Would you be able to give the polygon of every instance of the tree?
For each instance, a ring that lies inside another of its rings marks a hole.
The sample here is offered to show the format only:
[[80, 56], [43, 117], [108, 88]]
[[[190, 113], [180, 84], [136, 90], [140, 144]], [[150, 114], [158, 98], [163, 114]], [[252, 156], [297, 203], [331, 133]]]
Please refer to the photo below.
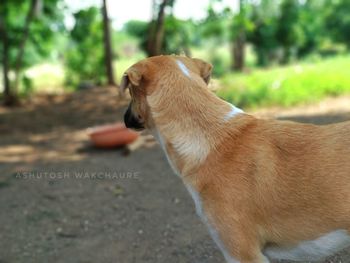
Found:
[[175, 16], [171, 15], [166, 18], [165, 23], [165, 30], [164, 30], [166, 37], [163, 42], [163, 50], [168, 54], [180, 54], [185, 53], [185, 55], [190, 57], [191, 55], [190, 45], [194, 42], [194, 38], [196, 37], [196, 27], [190, 19], [186, 21], [178, 19]]
[[200, 37], [201, 37], [200, 41], [197, 41], [197, 45], [200, 44], [204, 44], [203, 39], [205, 40], [205, 45], [209, 51], [209, 58], [211, 62], [215, 65], [213, 69], [213, 74], [217, 76], [224, 74], [227, 70], [228, 66], [222, 55], [218, 51], [218, 47], [226, 44], [230, 36], [230, 32], [226, 29], [230, 28], [230, 20], [232, 17], [232, 11], [228, 7], [219, 9], [220, 8], [215, 8], [217, 3], [221, 3], [221, 0], [211, 0], [208, 5], [206, 18], [197, 25], [197, 31], [201, 33]]
[[105, 54], [104, 56], [107, 79], [108, 84], [111, 85], [115, 86], [114, 74], [113, 69], [113, 54], [111, 45], [110, 28], [110, 24], [107, 9], [106, 0], [103, 0], [102, 11], [103, 17], [103, 21], [104, 41], [104, 48]]
[[300, 7], [299, 0], [284, 0], [281, 5], [280, 15], [277, 22], [277, 27], [276, 38], [279, 44], [283, 49], [283, 56], [282, 63], [288, 63], [292, 57], [293, 53], [297, 53], [297, 49], [300, 45], [302, 41], [303, 36], [303, 32], [301, 26], [299, 22], [300, 14]]
[[319, 49], [322, 43], [326, 37], [327, 33], [325, 29], [326, 4], [324, 0], [308, 0], [302, 4], [299, 16], [299, 21], [300, 27], [303, 33], [302, 37], [302, 41], [300, 41], [297, 54], [298, 58], [305, 56]]
[[236, 15], [233, 22], [233, 42], [232, 59], [233, 57], [232, 69], [239, 71], [242, 71], [244, 67], [245, 57], [245, 53], [246, 31], [246, 10], [245, 1], [243, 0], [239, 0], [239, 14]]
[[[47, 1], [37, 0], [24, 1], [18, 0], [4, 0], [0, 6], [0, 31], [2, 43], [1, 48], [2, 52], [1, 61], [3, 65], [4, 85], [4, 89], [3, 100], [5, 105], [14, 105], [17, 101], [17, 94], [21, 81], [25, 78], [22, 78], [22, 73], [24, 69], [38, 62], [43, 58], [48, 56], [51, 52], [51, 46], [56, 34], [63, 29], [62, 9], [56, 7], [62, 0], [45, 0]], [[8, 75], [10, 71], [15, 72], [15, 79], [12, 83], [9, 79]]]
[[4, 92], [4, 101], [6, 105], [12, 104], [13, 100], [10, 89], [9, 72], [9, 58], [8, 43], [7, 28], [5, 19], [6, 9], [5, 7], [7, 6], [5, 1], [7, 1], [8, 0], [4, 0], [2, 7], [1, 5], [0, 22], [0, 33], [2, 41], [2, 58], [3, 70]]
[[156, 20], [152, 19], [150, 23], [149, 30], [149, 35], [147, 47], [147, 52], [149, 56], [154, 56], [159, 55], [163, 52], [162, 51], [164, 36], [165, 11], [165, 10], [167, 6], [172, 7], [173, 7], [175, 0], [162, 0], [158, 5], [154, 0], [153, 5], [153, 11], [154, 13], [157, 7], [158, 9], [158, 14]]
[[15, 71], [15, 76], [14, 91], [17, 92], [20, 79], [20, 71], [22, 67], [22, 62], [25, 48], [29, 34], [30, 26], [36, 14], [36, 12], [40, 12], [38, 10], [40, 5], [42, 5], [41, 0], [31, 0], [27, 15], [26, 17], [22, 35], [22, 37], [19, 44], [19, 48], [16, 60]]
[[335, 1], [331, 1], [332, 5], [329, 5], [329, 9], [328, 9], [325, 21], [326, 21], [326, 26], [331, 37], [332, 37], [337, 41], [344, 43], [350, 50], [350, 0], [341, 0]]
[[146, 53], [148, 53], [148, 42], [149, 36], [148, 36], [150, 29], [149, 30], [150, 23], [145, 22], [143, 21], [135, 20], [131, 20], [124, 24], [123, 30], [131, 36], [136, 37], [139, 41], [139, 45], [142, 50]]
[[259, 4], [253, 5], [252, 8], [250, 19], [252, 23], [252, 28], [247, 35], [247, 39], [253, 46], [257, 56], [257, 64], [260, 66], [268, 66], [271, 62], [277, 58], [276, 54], [278, 49], [278, 43], [276, 39], [277, 19], [277, 15], [279, 10], [276, 0], [262, 0]]
[[[194, 42], [200, 38], [198, 30], [198, 26], [190, 20], [186, 20], [188, 21], [177, 19], [175, 16], [171, 15], [166, 17], [164, 24], [164, 33], [166, 36], [163, 41], [162, 47], [162, 51], [168, 54], [176, 54], [185, 53], [188, 57], [191, 54], [190, 47]], [[139, 42], [141, 49], [147, 53], [148, 50], [147, 45], [148, 41], [147, 35], [149, 31], [149, 24], [146, 22], [135, 20], [130, 20], [125, 24], [123, 29], [125, 33], [137, 38]]]
[[[28, 38], [30, 26], [35, 14], [35, 10], [39, 4], [39, 0], [31, 0], [24, 24], [23, 31], [21, 35], [21, 39], [19, 41], [19, 46], [15, 62], [14, 73], [15, 71], [15, 79], [13, 87], [13, 90], [11, 90], [10, 85], [8, 74], [9, 70], [9, 41], [7, 31], [6, 11], [2, 15], [2, 28], [1, 28], [3, 40], [3, 64], [4, 72], [3, 70], [4, 78], [4, 104], [9, 106], [17, 103], [17, 99], [16, 95], [18, 88], [20, 77], [20, 72], [22, 68], [22, 62], [26, 43]], [[5, 2], [3, 6], [3, 10], [5, 11], [7, 7], [7, 2]]]
[[103, 42], [103, 24], [100, 10], [94, 6], [87, 9], [78, 11], [74, 14], [75, 22], [73, 29], [69, 32], [70, 38], [68, 49], [65, 55], [66, 77], [67, 84], [75, 86], [83, 83], [91, 85], [100, 84], [106, 81], [105, 59]]

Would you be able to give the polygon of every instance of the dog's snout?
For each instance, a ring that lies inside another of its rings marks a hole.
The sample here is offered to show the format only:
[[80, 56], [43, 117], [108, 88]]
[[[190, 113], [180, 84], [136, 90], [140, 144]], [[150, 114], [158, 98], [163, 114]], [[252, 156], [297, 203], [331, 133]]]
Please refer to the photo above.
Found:
[[127, 128], [131, 128], [136, 130], [140, 130], [144, 129], [144, 125], [143, 124], [139, 119], [139, 118], [134, 116], [131, 109], [131, 103], [130, 103], [124, 115], [124, 122]]

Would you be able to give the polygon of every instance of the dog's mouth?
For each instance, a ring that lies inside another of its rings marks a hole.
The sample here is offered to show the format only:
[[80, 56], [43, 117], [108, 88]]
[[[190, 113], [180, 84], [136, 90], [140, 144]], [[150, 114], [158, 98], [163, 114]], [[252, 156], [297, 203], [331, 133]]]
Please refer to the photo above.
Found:
[[129, 106], [127, 110], [124, 115], [124, 122], [127, 128], [133, 129], [139, 131], [145, 129], [143, 122], [142, 122], [133, 114], [132, 113], [130, 105]]

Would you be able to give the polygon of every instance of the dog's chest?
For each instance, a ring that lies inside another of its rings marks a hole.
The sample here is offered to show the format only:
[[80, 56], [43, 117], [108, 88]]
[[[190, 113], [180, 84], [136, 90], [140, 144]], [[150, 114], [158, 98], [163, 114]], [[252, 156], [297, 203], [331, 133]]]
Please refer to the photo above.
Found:
[[[213, 225], [209, 222], [204, 210], [201, 198], [198, 192], [193, 188], [189, 185], [185, 184], [185, 185], [191, 196], [195, 204], [195, 207], [197, 215], [201, 218], [202, 222], [205, 224], [209, 231], [209, 233], [223, 254], [227, 263], [238, 263], [238, 261], [231, 256], [228, 252], [223, 243], [220, 239], [217, 231]], [[168, 154], [163, 137], [160, 135], [159, 131], [155, 129], [155, 130], [151, 131], [160, 144], [164, 152], [171, 167], [175, 173], [176, 174], [180, 177], [180, 173]]]

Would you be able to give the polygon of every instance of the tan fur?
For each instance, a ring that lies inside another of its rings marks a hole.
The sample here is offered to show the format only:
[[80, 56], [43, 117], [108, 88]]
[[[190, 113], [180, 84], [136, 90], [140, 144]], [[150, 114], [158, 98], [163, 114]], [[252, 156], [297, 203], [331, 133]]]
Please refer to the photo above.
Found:
[[[212, 67], [200, 60], [173, 56], [160, 56], [146, 59], [134, 65], [126, 73], [131, 83], [130, 91], [132, 96], [134, 113], [140, 115], [149, 129], [157, 129], [163, 138], [168, 156], [185, 183], [193, 188], [199, 193], [209, 221], [217, 230], [220, 237], [230, 254], [241, 262], [262, 262], [262, 248], [269, 244], [285, 245], [296, 244], [301, 241], [314, 239], [328, 232], [339, 229], [350, 230], [350, 122], [324, 126], [320, 126], [273, 120], [262, 120], [246, 114], [241, 114], [225, 122], [223, 116], [230, 111], [230, 105], [210, 92], [205, 86]], [[203, 154], [182, 154], [175, 146], [177, 138], [192, 138], [202, 145]], [[190, 78], [181, 73], [175, 62], [176, 58], [181, 60], [190, 71]]]

